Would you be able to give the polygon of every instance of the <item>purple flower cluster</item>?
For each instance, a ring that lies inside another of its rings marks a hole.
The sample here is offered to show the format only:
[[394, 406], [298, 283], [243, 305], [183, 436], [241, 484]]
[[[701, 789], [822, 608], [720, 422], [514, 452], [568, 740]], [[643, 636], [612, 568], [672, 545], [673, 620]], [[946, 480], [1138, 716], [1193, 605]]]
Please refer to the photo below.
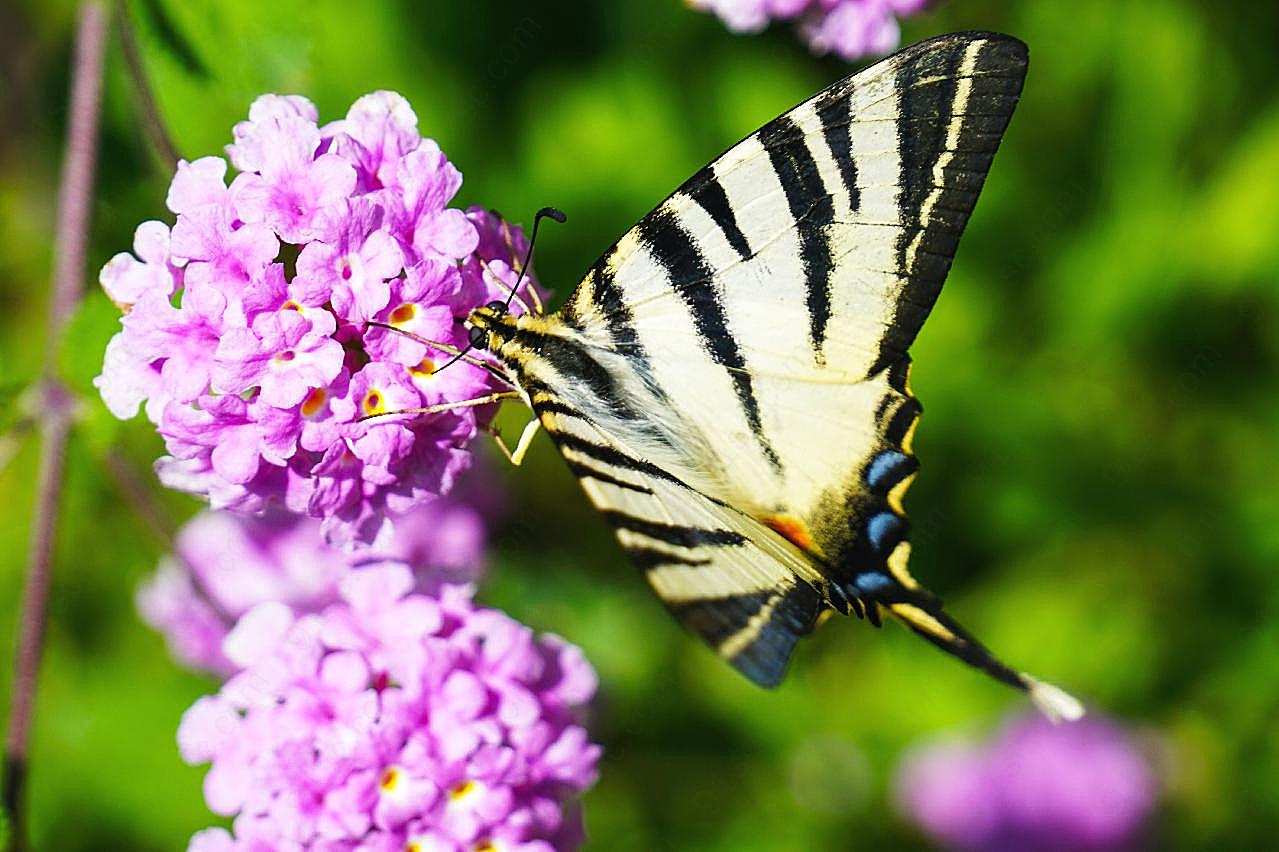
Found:
[[415, 581], [406, 565], [386, 563], [352, 570], [339, 582], [340, 599], [321, 613], [297, 617], [282, 603], [265, 603], [249, 611], [225, 640], [226, 654], [240, 670], [214, 695], [200, 699], [184, 714], [178, 743], [188, 763], [211, 762], [204, 784], [205, 797], [214, 812], [234, 817], [233, 830], [207, 829], [192, 837], [190, 851], [279, 850], [465, 852], [496, 849], [535, 852], [574, 848], [582, 842], [581, 814], [573, 798], [594, 782], [599, 753], [576, 716], [596, 690], [595, 674], [578, 649], [553, 636], [539, 636], [498, 611], [474, 608], [466, 587], [444, 586], [437, 597], [411, 593]]
[[[446, 491], [471, 459], [465, 448], [493, 407], [368, 418], [484, 396], [496, 388], [485, 370], [462, 361], [436, 374], [449, 351], [420, 341], [461, 348], [466, 342], [462, 321], [474, 307], [509, 294], [526, 243], [521, 233], [490, 213], [448, 207], [463, 178], [432, 140], [419, 136], [416, 117], [403, 97], [381, 91], [356, 100], [345, 118], [319, 127], [316, 108], [303, 97], [270, 95], [257, 98], [226, 151], [237, 173], [227, 185], [227, 162], [216, 156], [180, 163], [168, 192], [167, 207], [177, 216], [172, 228], [152, 220], [136, 229], [134, 251], [112, 257], [100, 274], [105, 292], [123, 309], [122, 329], [108, 344], [102, 376], [94, 381], [113, 414], [131, 418], [142, 404], [167, 444], [168, 455], [157, 461], [158, 476], [168, 485], [207, 497], [213, 507], [258, 513], [271, 503], [323, 520], [325, 536], [340, 544], [372, 541], [387, 531], [387, 513], [402, 514]], [[382, 322], [414, 337], [366, 324]]]
[[1037, 716], [1014, 721], [986, 749], [955, 741], [923, 748], [904, 762], [897, 780], [899, 807], [944, 848], [990, 852], [1111, 852], [1139, 848], [1142, 829], [1155, 803], [1156, 790], [1152, 772], [1124, 732], [1114, 724], [1093, 716], [1074, 722], [1055, 724]]
[[320, 611], [339, 600], [338, 584], [355, 566], [378, 561], [398, 561], [414, 567], [415, 591], [435, 594], [443, 583], [468, 583], [479, 579], [486, 540], [485, 517], [494, 513], [492, 495], [476, 493], [475, 478], [468, 474], [450, 496], [436, 498], [394, 521], [392, 535], [355, 558], [324, 544], [318, 520], [278, 511], [255, 517], [220, 511], [205, 511], [186, 524], [176, 536], [174, 555], [166, 558], [138, 592], [138, 608], [145, 622], [165, 634], [173, 657], [190, 667], [228, 677], [239, 669], [223, 651], [223, 641], [238, 619], [258, 604], [274, 601], [287, 605], [297, 616]]
[[757, 32], [765, 28], [770, 20], [795, 20], [814, 53], [821, 54], [833, 53], [845, 60], [852, 61], [867, 55], [885, 54], [895, 48], [901, 39], [897, 18], [918, 13], [929, 5], [930, 0], [688, 0], [694, 8], [714, 12], [734, 32]]

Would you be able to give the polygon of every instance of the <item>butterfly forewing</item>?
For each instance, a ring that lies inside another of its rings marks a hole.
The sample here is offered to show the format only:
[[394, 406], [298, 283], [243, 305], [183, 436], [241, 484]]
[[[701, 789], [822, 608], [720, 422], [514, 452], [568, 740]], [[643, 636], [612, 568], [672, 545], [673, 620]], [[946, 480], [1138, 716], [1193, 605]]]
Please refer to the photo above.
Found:
[[[700, 486], [756, 514], [793, 514], [811, 527], [830, 526], [831, 503], [861, 484], [876, 453], [899, 450], [916, 407], [905, 386], [906, 352], [937, 296], [957, 243], [1021, 88], [1027, 60], [1023, 44], [1001, 35], [951, 35], [926, 42], [832, 86], [745, 139], [688, 181], [602, 258], [565, 310], [566, 320], [580, 322], [601, 346], [624, 344], [632, 366], [646, 378], [705, 440], [690, 446], [689, 465], [709, 469]], [[832, 548], [846, 530], [828, 529]]]

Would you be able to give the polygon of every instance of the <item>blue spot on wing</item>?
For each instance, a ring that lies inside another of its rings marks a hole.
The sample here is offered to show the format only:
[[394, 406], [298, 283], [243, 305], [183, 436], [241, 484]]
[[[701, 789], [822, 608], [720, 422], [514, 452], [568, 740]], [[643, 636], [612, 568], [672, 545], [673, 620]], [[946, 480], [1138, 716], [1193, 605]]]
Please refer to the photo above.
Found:
[[867, 485], [876, 492], [885, 493], [904, 478], [907, 471], [911, 466], [911, 457], [901, 452], [894, 450], [886, 450], [877, 454], [866, 469], [865, 478]]
[[906, 536], [906, 522], [899, 516], [891, 512], [880, 512], [869, 519], [866, 526], [866, 533], [872, 547], [879, 553], [887, 553]]
[[861, 596], [873, 598], [879, 592], [887, 590], [895, 585], [894, 581], [883, 573], [864, 572], [856, 576], [854, 583]]

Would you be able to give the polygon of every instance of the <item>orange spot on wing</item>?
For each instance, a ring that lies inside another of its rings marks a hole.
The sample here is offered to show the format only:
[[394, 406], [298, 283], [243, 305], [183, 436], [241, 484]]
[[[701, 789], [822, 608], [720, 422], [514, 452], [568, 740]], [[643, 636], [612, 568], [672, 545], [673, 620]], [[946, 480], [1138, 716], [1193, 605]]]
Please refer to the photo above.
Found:
[[816, 549], [810, 533], [805, 523], [800, 519], [787, 515], [776, 515], [762, 518], [764, 524], [778, 533], [801, 549], [807, 551], [815, 551]]

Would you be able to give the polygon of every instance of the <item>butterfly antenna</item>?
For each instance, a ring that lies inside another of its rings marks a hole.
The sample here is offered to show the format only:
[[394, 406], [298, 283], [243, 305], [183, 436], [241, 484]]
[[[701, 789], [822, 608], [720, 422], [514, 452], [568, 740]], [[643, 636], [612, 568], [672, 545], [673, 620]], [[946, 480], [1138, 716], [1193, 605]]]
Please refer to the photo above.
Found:
[[511, 378], [495, 365], [483, 359], [467, 355], [465, 351], [451, 345], [430, 339], [390, 324], [368, 319], [365, 324], [366, 329], [375, 327], [407, 337], [433, 349], [440, 351], [483, 369], [499, 380], [509, 385], [513, 384]]
[[516, 282], [512, 288], [504, 304], [508, 309], [518, 290], [530, 266], [540, 222], [544, 218], [549, 218], [561, 224], [566, 222], [566, 214], [554, 207], [543, 207], [535, 215], [527, 251]]
[[[505, 301], [495, 303], [502, 306], [503, 313], [508, 311], [511, 303], [515, 297], [529, 267], [531, 260], [540, 223], [543, 218], [549, 218], [563, 224], [567, 218], [565, 214], [557, 208], [545, 207], [536, 212], [529, 241], [529, 245], [519, 275], [515, 284], [511, 289]], [[473, 333], [478, 330], [473, 328], [468, 340], [467, 346], [434, 372], [440, 372], [462, 359], [472, 350], [479, 347], [482, 340], [481, 336]]]

